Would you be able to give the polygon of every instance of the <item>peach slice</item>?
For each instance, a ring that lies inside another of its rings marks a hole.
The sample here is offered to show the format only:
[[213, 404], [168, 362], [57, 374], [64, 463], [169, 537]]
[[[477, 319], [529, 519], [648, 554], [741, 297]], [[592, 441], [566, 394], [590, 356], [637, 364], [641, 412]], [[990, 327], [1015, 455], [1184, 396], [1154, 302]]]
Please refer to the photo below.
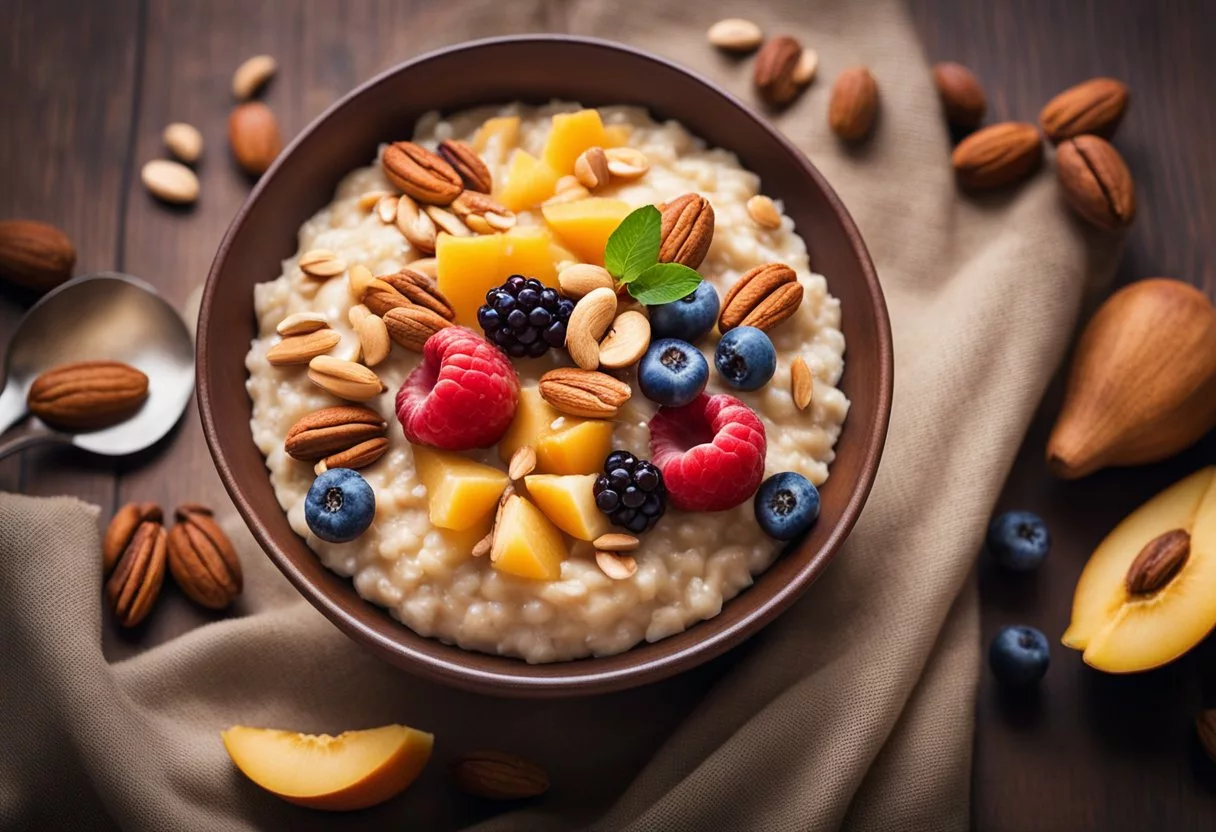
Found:
[[501, 470], [474, 461], [458, 454], [412, 445], [414, 460], [419, 478], [427, 489], [430, 521], [435, 527], [460, 531], [476, 526], [496, 510], [497, 504], [509, 481], [507, 474]]
[[593, 147], [604, 147], [607, 143], [605, 131], [600, 115], [596, 109], [588, 109], [571, 113], [554, 115], [552, 125], [542, 155], [543, 162], [560, 175], [573, 174], [576, 160], [585, 151]]
[[496, 527], [490, 555], [493, 569], [524, 578], [549, 581], [560, 579], [561, 565], [567, 555], [566, 544], [561, 532], [534, 504], [518, 495], [512, 495], [504, 506]]
[[591, 541], [608, 532], [611, 528], [608, 519], [596, 506], [593, 488], [597, 474], [559, 476], [555, 475], [539, 474], [526, 476], [524, 481], [529, 495], [545, 515], [561, 530], [580, 540]]
[[[1114, 673], [1136, 672], [1166, 664], [1193, 648], [1216, 624], [1216, 466], [1201, 470], [1157, 495], [1122, 521], [1095, 550], [1077, 583], [1070, 625], [1061, 639], [1065, 646], [1083, 651], [1083, 661], [1098, 669]], [[1128, 570], [1149, 543], [1174, 529], [1190, 533], [1190, 553], [1179, 570], [1161, 587], [1152, 592], [1132, 594], [1127, 587]]]
[[361, 809], [380, 803], [400, 793], [416, 779], [429, 760], [433, 745], [433, 735], [401, 725], [390, 725], [368, 730], [348, 731], [337, 736], [304, 734], [281, 730], [253, 728], [237, 725], [221, 733], [226, 750], [237, 767], [253, 782], [286, 801], [311, 808], [338, 811]]
[[629, 204], [620, 200], [595, 197], [569, 202], [541, 206], [545, 221], [558, 237], [559, 241], [583, 262], [603, 265], [605, 249], [608, 239], [631, 210]]

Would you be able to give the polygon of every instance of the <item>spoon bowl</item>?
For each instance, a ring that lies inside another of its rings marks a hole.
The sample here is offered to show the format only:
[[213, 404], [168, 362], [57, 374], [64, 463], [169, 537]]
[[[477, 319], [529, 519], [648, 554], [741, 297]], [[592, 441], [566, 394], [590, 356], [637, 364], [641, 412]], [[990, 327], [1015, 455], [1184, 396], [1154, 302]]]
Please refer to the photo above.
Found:
[[147, 283], [128, 275], [106, 272], [70, 280], [41, 298], [23, 317], [9, 343], [5, 363], [5, 386], [0, 396], [0, 432], [6, 431], [27, 413], [26, 399], [30, 386], [41, 373], [61, 364], [89, 360], [113, 360], [128, 363], [149, 377], [148, 399], [134, 416], [114, 426], [94, 431], [68, 434], [52, 430], [36, 420], [21, 436], [0, 439], [0, 457], [39, 442], [60, 441], [100, 455], [125, 456], [148, 448], [165, 436], [179, 420], [194, 390], [194, 350], [192, 336], [180, 314]]

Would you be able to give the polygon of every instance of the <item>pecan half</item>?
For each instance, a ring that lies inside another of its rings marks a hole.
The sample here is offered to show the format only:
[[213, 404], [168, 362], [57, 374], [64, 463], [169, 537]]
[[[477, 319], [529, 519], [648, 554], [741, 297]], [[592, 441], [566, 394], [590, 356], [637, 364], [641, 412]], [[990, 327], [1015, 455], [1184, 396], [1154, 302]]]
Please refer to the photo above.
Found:
[[412, 197], [424, 203], [446, 205], [453, 201], [463, 189], [461, 177], [451, 165], [437, 154], [413, 142], [396, 142], [385, 149], [382, 158], [382, 165], [385, 175], [393, 185]]
[[352, 405], [327, 407], [307, 414], [296, 421], [285, 436], [284, 449], [289, 455], [298, 460], [314, 462], [374, 438], [385, 436], [388, 423], [376, 412], [367, 407]]
[[415, 352], [421, 352], [426, 341], [429, 337], [445, 327], [452, 325], [449, 320], [429, 309], [419, 306], [407, 306], [389, 310], [383, 317], [390, 337], [398, 345]]
[[407, 267], [393, 274], [382, 276], [378, 279], [391, 286], [411, 303], [429, 309], [449, 321], [455, 320], [455, 312], [448, 300], [438, 288], [435, 279]]
[[392, 309], [412, 305], [411, 301], [404, 296], [395, 288], [382, 278], [374, 278], [369, 284], [362, 296], [363, 305], [373, 314], [383, 316]]
[[566, 414], [590, 418], [614, 418], [620, 407], [631, 398], [631, 389], [629, 385], [605, 373], [574, 368], [559, 368], [546, 373], [540, 378], [538, 386], [541, 397], [556, 409]]
[[57, 366], [39, 375], [32, 384], [27, 396], [27, 405], [33, 414], [52, 427], [74, 430], [92, 430], [110, 426], [131, 417], [142, 405], [148, 394], [148, 376], [135, 368], [117, 361], [86, 361]]
[[167, 536], [163, 527], [158, 521], [146, 520], [140, 523], [105, 586], [105, 593], [110, 607], [121, 626], [132, 627], [140, 623], [151, 610], [159, 594], [165, 573]]
[[331, 468], [341, 468], [358, 469], [366, 467], [379, 460], [387, 451], [389, 444], [388, 439], [382, 436], [365, 441], [347, 449], [326, 457], [317, 462], [313, 472], [318, 476]]
[[661, 231], [662, 239], [659, 255], [659, 262], [677, 262], [694, 269], [700, 266], [708, 252], [714, 233], [715, 218], [714, 211], [708, 200], [699, 194], [689, 193], [668, 202], [662, 209]]
[[794, 314], [803, 299], [803, 288], [797, 280], [794, 270], [785, 264], [777, 263], [768, 263], [749, 270], [732, 286], [723, 301], [719, 321], [719, 329], [722, 333], [739, 326], [750, 326], [765, 330], [770, 329]]
[[116, 512], [108, 527], [103, 540], [103, 574], [109, 575], [132, 540], [138, 527], [145, 521], [160, 523], [164, 516], [159, 506], [151, 502], [138, 503], [132, 502], [125, 505]]
[[210, 609], [221, 609], [229, 605], [243, 589], [243, 579], [241, 566], [231, 542], [215, 521], [210, 510], [194, 504], [179, 506], [176, 515], [176, 523], [168, 537], [168, 565], [175, 582], [190, 599]]
[[1099, 229], [1112, 232], [1127, 227], [1134, 219], [1136, 208], [1134, 181], [1122, 157], [1112, 145], [1097, 136], [1084, 135], [1071, 139], [1065, 139], [1059, 144], [1056, 160], [1057, 175], [1068, 203], [1078, 214]]
[[456, 140], [443, 140], [438, 146], [438, 153], [457, 173], [467, 190], [487, 194], [491, 192], [493, 185], [493, 180], [489, 169], [475, 150], [465, 142]]

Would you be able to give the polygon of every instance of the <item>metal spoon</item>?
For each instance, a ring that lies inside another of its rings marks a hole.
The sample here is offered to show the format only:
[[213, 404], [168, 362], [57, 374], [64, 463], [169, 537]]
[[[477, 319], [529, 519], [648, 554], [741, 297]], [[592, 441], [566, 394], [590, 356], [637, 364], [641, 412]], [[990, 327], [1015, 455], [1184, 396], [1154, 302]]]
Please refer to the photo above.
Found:
[[27, 415], [26, 397], [32, 382], [44, 371], [68, 362], [104, 359], [122, 361], [143, 371], [149, 378], [149, 396], [139, 411], [130, 419], [107, 429], [74, 434], [54, 431], [32, 416], [27, 428], [0, 438], [0, 459], [34, 445], [48, 442], [69, 443], [96, 454], [111, 456], [129, 455], [151, 446], [167, 434], [179, 420], [194, 390], [194, 347], [192, 337], [181, 316], [145, 282], [127, 275], [107, 272], [73, 279], [45, 295], [23, 317], [9, 343], [5, 366], [6, 385], [0, 395], [0, 435]]

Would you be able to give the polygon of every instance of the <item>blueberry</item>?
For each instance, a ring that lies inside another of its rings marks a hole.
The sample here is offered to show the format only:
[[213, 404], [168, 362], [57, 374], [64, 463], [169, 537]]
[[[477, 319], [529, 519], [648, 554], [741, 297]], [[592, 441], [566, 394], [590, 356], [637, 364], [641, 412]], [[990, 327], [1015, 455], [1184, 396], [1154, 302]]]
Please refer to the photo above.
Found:
[[371, 524], [375, 516], [376, 502], [374, 490], [360, 474], [351, 469], [335, 468], [326, 471], [315, 479], [307, 494], [305, 502], [305, 517], [307, 525], [316, 536], [329, 542], [340, 543], [353, 540], [361, 535]]
[[717, 319], [720, 307], [719, 297], [712, 284], [703, 280], [693, 292], [683, 298], [669, 303], [652, 306], [648, 310], [653, 338], [676, 338], [693, 343], [710, 331]]
[[715, 353], [715, 365], [726, 384], [736, 389], [753, 392], [766, 384], [776, 370], [776, 351], [771, 340], [762, 330], [747, 326], [741, 326], [730, 330], [722, 336]]
[[989, 650], [989, 663], [997, 679], [1007, 685], [1024, 686], [1038, 682], [1047, 671], [1050, 660], [1050, 649], [1048, 641], [1042, 632], [1030, 626], [1011, 626], [1001, 630], [991, 642]]
[[670, 406], [681, 406], [689, 403], [703, 391], [708, 379], [708, 364], [700, 351], [687, 342], [677, 339], [667, 338], [653, 342], [641, 360], [638, 371], [638, 384], [644, 395], [661, 405]]
[[778, 540], [791, 540], [802, 534], [814, 524], [820, 513], [820, 496], [816, 487], [802, 475], [792, 472], [784, 472], [772, 476], [761, 485], [754, 498], [754, 511], [759, 525], [766, 534]]
[[994, 518], [989, 525], [987, 536], [987, 545], [997, 563], [1004, 568], [1016, 571], [1031, 571], [1040, 566], [1050, 552], [1051, 542], [1049, 532], [1043, 520], [1033, 513], [1025, 511], [1008, 511]]

